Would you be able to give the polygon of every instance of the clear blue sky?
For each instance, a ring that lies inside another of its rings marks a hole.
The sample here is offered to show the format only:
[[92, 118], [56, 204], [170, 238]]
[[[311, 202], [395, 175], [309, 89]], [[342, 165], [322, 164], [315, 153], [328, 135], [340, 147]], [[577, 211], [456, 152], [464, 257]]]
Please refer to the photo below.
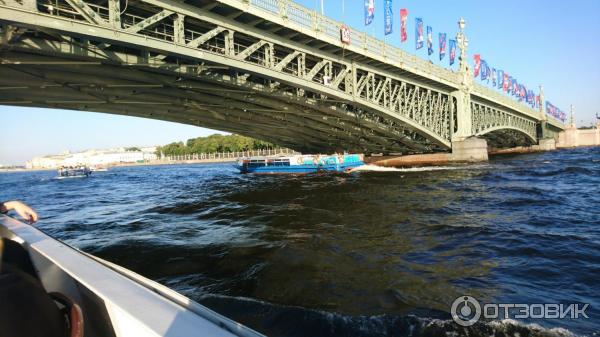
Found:
[[[433, 26], [435, 52], [431, 57], [432, 62], [448, 67], [448, 54], [440, 64], [437, 52], [437, 34], [444, 31], [450, 37], [455, 37], [458, 19], [462, 16], [467, 21], [466, 34], [470, 42], [468, 53], [470, 58], [477, 53], [493, 67], [507, 71], [528, 87], [537, 90], [539, 83], [544, 85], [546, 99], [567, 112], [571, 103], [575, 106], [576, 122], [580, 125], [590, 125], [596, 112], [600, 113], [600, 19], [600, 0], [558, 1], [526, 1], [518, 0], [484, 1], [467, 0], [455, 1], [393, 0], [394, 32], [386, 37], [388, 42], [424, 59], [428, 59], [426, 47], [415, 51], [414, 17], [423, 17], [424, 24]], [[152, 120], [95, 113], [0, 106], [0, 116], [3, 128], [0, 132], [0, 164], [20, 164], [33, 156], [57, 153], [61, 151], [136, 145], [155, 145], [210, 134], [214, 131], [196, 127]], [[366, 28], [363, 24], [363, 0], [344, 0], [344, 7], [341, 0], [324, 0], [326, 15], [383, 39], [383, 0], [375, 0], [376, 10], [374, 22]], [[399, 39], [399, 8], [407, 8], [409, 12], [408, 27], [408, 41], [401, 45]], [[295, 0], [309, 8], [320, 8], [319, 0]]]

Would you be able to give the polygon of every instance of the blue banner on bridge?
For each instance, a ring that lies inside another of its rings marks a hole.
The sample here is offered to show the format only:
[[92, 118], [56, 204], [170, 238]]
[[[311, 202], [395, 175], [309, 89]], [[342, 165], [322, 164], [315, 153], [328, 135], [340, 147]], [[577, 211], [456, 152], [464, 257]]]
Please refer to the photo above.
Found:
[[498, 88], [501, 89], [503, 88], [504, 78], [504, 74], [503, 70], [498, 69], [497, 72], [498, 84]]
[[428, 55], [434, 54], [433, 53], [432, 27], [431, 26], [427, 26], [427, 41]]
[[424, 44], [423, 22], [421, 18], [416, 18], [415, 20], [416, 26], [415, 31], [416, 29], [416, 48], [417, 50], [422, 48]]
[[449, 42], [449, 63], [451, 67], [454, 64], [456, 56], [456, 40], [450, 39]]
[[439, 57], [440, 61], [443, 59], [446, 53], [446, 33], [439, 33]]
[[365, 20], [365, 25], [369, 25], [373, 22], [375, 9], [374, 0], [364, 0], [364, 4], [365, 8], [364, 12]]
[[481, 60], [481, 66], [480, 64], [481, 70], [481, 79], [482, 81], [487, 80], [489, 81], [489, 74], [490, 70], [485, 60]]
[[553, 105], [548, 101], [546, 101], [546, 113], [560, 120], [564, 123], [566, 118], [566, 114], [561, 110], [555, 106]]
[[392, 33], [393, 29], [393, 17], [392, 0], [385, 0], [384, 13], [385, 31], [385, 35], [388, 35]]

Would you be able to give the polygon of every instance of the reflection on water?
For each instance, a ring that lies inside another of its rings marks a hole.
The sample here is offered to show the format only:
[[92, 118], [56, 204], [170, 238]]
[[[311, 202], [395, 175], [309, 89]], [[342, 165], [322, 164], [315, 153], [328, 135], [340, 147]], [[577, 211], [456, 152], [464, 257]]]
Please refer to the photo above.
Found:
[[55, 181], [52, 172], [0, 174], [1, 197], [25, 199], [39, 210], [43, 218], [38, 227], [60, 239], [154, 279], [260, 331], [278, 336], [314, 335], [327, 336], [433, 335], [456, 333], [460, 335], [538, 335], [571, 332], [590, 335], [600, 330], [599, 314], [593, 309], [589, 320], [534, 320], [546, 329], [509, 321], [480, 324], [465, 331], [448, 321], [450, 305], [455, 298], [466, 293], [485, 301], [526, 303], [579, 302], [600, 306], [598, 276], [600, 272], [600, 164], [600, 148], [594, 148], [495, 158], [488, 164], [388, 171], [298, 176], [262, 176], [240, 175], [229, 165], [201, 165], [119, 168], [84, 179]]

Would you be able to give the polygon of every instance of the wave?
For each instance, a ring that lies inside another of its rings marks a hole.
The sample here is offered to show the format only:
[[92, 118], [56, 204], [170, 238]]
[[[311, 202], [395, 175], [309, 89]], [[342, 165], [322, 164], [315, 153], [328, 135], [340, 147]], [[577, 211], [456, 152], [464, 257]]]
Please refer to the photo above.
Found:
[[548, 177], [566, 174], [571, 175], [596, 175], [596, 171], [583, 167], [570, 166], [556, 170], [549, 171], [543, 172], [536, 172], [532, 175], [542, 176], [543, 177]]
[[459, 166], [435, 166], [413, 167], [407, 168], [385, 167], [371, 164], [367, 164], [352, 169], [350, 172], [372, 171], [373, 172], [420, 172], [431, 171], [452, 170], [456, 170], [467, 169], [471, 170], [486, 167], [486, 165]]
[[413, 313], [402, 315], [387, 314], [375, 315], [361, 315], [357, 316], [300, 307], [274, 304], [255, 299], [212, 294], [207, 294], [201, 297], [200, 302], [210, 308], [268, 335], [289, 337], [302, 336], [350, 336], [363, 337], [386, 336], [410, 337], [429, 336], [479, 337], [500, 336], [559, 337], [573, 337], [577, 335], [569, 330], [559, 327], [545, 328], [537, 324], [528, 324], [509, 319], [498, 321], [478, 322], [472, 326], [466, 327], [459, 326], [451, 319], [449, 314], [431, 310], [415, 309]]

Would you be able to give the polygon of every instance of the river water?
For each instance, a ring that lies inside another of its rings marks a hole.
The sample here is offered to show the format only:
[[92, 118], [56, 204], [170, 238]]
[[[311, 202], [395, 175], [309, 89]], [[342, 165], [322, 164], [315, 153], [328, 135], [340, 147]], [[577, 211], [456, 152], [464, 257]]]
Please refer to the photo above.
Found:
[[[164, 284], [225, 315], [271, 336], [434, 336], [441, 335], [495, 336], [600, 335], [600, 148], [581, 148], [543, 153], [495, 157], [488, 163], [393, 171], [297, 176], [263, 176], [241, 175], [229, 164], [113, 168], [85, 179], [55, 180], [55, 172], [0, 173], [0, 198], [21, 199], [34, 206], [41, 216], [38, 228], [81, 249], [117, 263]], [[487, 321], [464, 329], [453, 323], [448, 312], [454, 299], [466, 293], [486, 303], [588, 303], [588, 319], [551, 319]]]

